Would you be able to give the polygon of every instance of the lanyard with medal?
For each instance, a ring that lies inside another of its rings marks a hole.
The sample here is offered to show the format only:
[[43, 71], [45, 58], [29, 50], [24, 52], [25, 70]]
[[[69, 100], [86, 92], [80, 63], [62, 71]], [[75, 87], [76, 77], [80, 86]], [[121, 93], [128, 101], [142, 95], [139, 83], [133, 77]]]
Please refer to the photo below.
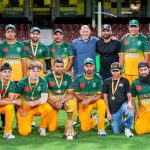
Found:
[[6, 87], [5, 89], [2, 81], [1, 80], [2, 85], [2, 89], [4, 89], [4, 94], [3, 92], [2, 97], [3, 99], [6, 95], [8, 88], [10, 84], [10, 80], [6, 86]]
[[31, 45], [32, 53], [34, 57], [34, 60], [36, 60], [36, 56], [38, 48], [39, 43], [37, 44], [35, 50], [34, 49], [32, 41], [30, 43]]
[[35, 99], [34, 96], [35, 91], [37, 86], [39, 82], [39, 79], [36, 83], [34, 89], [32, 88], [29, 77], [28, 80], [31, 93], [31, 98], [29, 99], [34, 100]]
[[112, 77], [112, 100], [115, 100], [115, 96], [114, 95], [117, 90], [120, 80], [120, 78], [118, 79], [115, 87], [114, 86], [114, 82]]
[[63, 78], [63, 76], [60, 81], [59, 83], [58, 80], [56, 77], [55, 73], [53, 71], [54, 77], [54, 78], [59, 89], [58, 91], [59, 95], [61, 92], [60, 88], [62, 84]]

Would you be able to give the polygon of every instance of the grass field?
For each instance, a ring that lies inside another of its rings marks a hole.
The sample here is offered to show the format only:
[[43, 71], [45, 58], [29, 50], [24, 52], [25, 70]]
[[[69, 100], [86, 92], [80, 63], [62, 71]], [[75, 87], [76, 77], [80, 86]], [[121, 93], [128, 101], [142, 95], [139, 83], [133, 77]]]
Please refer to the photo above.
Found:
[[[108, 136], [102, 137], [97, 134], [97, 130], [96, 127], [92, 130], [88, 132], [85, 133], [81, 132], [79, 127], [74, 129], [77, 131], [78, 139], [71, 141], [64, 140], [62, 137], [64, 132], [64, 123], [66, 119], [66, 115], [65, 111], [60, 111], [59, 116], [59, 122], [58, 120], [59, 126], [59, 130], [54, 133], [48, 133], [46, 137], [40, 137], [37, 132], [38, 127], [34, 127], [32, 133], [27, 137], [18, 136], [17, 129], [14, 129], [14, 134], [16, 135], [16, 139], [14, 140], [7, 140], [2, 138], [2, 133], [0, 133], [0, 150], [49, 150], [47, 149], [54, 150], [105, 150], [149, 150], [150, 148], [150, 134], [143, 135], [139, 136], [136, 135], [135, 137], [131, 138], [126, 138], [123, 133], [118, 135], [113, 135], [110, 130], [106, 129], [107, 135]], [[36, 116], [36, 123], [38, 124], [39, 120], [38, 116], [37, 118]], [[14, 121], [14, 125], [15, 127], [15, 123]]]

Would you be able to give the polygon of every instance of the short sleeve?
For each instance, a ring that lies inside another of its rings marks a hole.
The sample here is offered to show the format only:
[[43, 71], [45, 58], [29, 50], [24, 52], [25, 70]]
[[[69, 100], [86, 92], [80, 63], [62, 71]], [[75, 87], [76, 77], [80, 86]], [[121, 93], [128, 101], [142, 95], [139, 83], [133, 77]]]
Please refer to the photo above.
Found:
[[132, 96], [135, 97], [137, 96], [136, 86], [135, 81], [132, 83], [131, 90]]

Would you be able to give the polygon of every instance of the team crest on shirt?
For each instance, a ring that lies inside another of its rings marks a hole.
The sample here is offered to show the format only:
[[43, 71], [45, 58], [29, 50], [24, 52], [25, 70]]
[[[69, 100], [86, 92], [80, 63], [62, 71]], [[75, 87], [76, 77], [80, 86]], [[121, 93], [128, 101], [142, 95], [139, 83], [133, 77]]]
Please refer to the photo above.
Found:
[[41, 91], [41, 87], [39, 85], [37, 88], [38, 91]]
[[141, 91], [142, 87], [141, 85], [137, 85], [136, 88], [137, 91]]
[[93, 86], [94, 89], [96, 87], [96, 83], [94, 81]]
[[21, 52], [21, 48], [19, 46], [17, 49], [17, 52]]
[[119, 87], [123, 87], [123, 83], [121, 83], [120, 82]]
[[42, 49], [37, 50], [40, 52], [38, 53], [42, 53]]
[[64, 48], [64, 52], [67, 52], [67, 48]]
[[65, 82], [64, 80], [64, 84], [66, 87], [68, 82], [66, 80]]
[[143, 43], [140, 41], [138, 41], [137, 44], [139, 46]]

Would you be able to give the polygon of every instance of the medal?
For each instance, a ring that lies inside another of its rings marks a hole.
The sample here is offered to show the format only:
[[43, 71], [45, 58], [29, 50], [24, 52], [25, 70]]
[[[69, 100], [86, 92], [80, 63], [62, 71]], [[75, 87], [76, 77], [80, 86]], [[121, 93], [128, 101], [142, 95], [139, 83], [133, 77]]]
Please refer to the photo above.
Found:
[[120, 77], [117, 81], [115, 88], [114, 86], [114, 82], [112, 78], [112, 100], [115, 100], [115, 96], [114, 95], [117, 90], [120, 80]]
[[58, 91], [59, 95], [61, 92], [60, 88]]
[[5, 89], [4, 87], [2, 79], [1, 81], [2, 85], [2, 89], [4, 89], [4, 93], [1, 95], [3, 99], [6, 95], [7, 91], [10, 84], [10, 80], [8, 83]]
[[112, 96], [112, 100], [115, 100], [115, 96]]
[[34, 93], [36, 89], [39, 82], [39, 80], [37, 81], [34, 89], [32, 89], [32, 88], [29, 77], [28, 76], [28, 81], [31, 93], [31, 97], [29, 98], [33, 101], [35, 98], [34, 97]]
[[35, 60], [38, 48], [39, 43], [36, 47], [34, 51], [33, 45], [31, 40], [31, 42], [30, 43], [32, 51], [33, 57], [34, 55], [34, 60]]

